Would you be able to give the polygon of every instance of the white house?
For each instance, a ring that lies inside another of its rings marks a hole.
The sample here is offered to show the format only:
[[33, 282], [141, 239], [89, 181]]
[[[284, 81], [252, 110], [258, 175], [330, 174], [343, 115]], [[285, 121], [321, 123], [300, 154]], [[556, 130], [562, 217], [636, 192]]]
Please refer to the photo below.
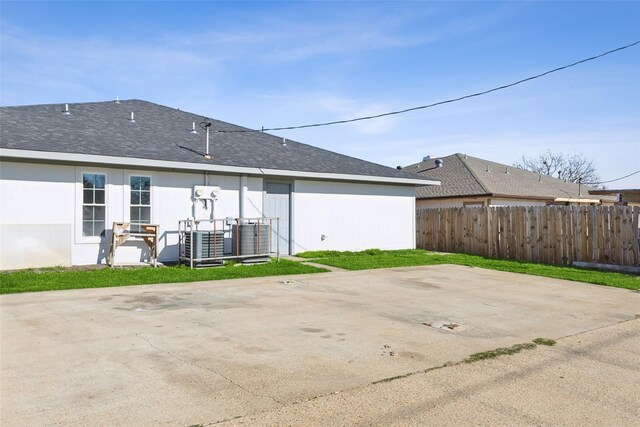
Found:
[[[419, 185], [439, 185], [437, 181], [241, 127], [141, 100], [111, 102], [0, 107], [0, 269], [104, 263], [107, 256], [111, 223], [125, 220], [133, 225], [146, 223], [159, 224], [159, 261], [175, 261], [178, 255], [178, 221], [193, 217], [279, 217], [281, 222], [282, 253], [327, 249], [358, 250], [369, 248], [397, 249], [415, 247], [415, 188]], [[209, 203], [194, 203], [195, 185], [219, 186], [217, 199]], [[119, 249], [117, 262], [140, 262], [143, 246], [134, 244]], [[198, 125], [210, 123], [209, 156], [206, 156], [206, 132]]]

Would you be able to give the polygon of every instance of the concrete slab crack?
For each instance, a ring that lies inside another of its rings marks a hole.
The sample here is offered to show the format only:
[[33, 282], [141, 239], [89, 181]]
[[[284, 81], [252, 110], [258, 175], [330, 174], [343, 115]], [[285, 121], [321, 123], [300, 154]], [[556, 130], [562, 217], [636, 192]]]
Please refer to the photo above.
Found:
[[183, 363], [199, 369], [209, 371], [222, 378], [231, 384], [250, 394], [255, 397], [260, 397], [267, 398], [284, 407], [284, 403], [272, 396], [268, 395], [263, 395], [256, 393], [240, 384], [222, 373], [210, 367], [200, 365], [191, 361], [185, 359], [172, 352], [160, 348], [153, 344], [149, 339], [134, 332], [134, 335], [139, 339], [147, 343], [147, 345], [156, 350], [164, 353]]
[[311, 260], [307, 261], [302, 261], [303, 264], [306, 264], [314, 267], [327, 269], [331, 272], [340, 272], [349, 271], [349, 270], [324, 264], [321, 264]]

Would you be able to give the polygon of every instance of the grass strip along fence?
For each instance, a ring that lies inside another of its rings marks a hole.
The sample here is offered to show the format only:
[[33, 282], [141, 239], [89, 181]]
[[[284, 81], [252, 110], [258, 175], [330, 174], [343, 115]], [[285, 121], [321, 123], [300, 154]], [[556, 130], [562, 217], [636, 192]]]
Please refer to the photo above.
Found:
[[359, 252], [339, 251], [311, 251], [297, 254], [298, 257], [312, 259], [316, 263], [351, 270], [446, 264], [453, 264], [548, 277], [629, 289], [634, 290], [640, 289], [640, 277], [626, 274], [597, 271], [511, 260], [492, 259], [474, 255], [437, 253], [419, 249], [386, 251], [374, 249]]

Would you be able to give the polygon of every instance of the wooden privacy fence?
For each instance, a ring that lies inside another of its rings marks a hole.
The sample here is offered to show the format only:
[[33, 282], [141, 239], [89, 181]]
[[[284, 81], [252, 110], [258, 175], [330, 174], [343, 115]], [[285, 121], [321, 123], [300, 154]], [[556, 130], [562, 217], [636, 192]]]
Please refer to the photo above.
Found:
[[589, 206], [585, 207], [571, 206], [558, 206], [530, 207], [479, 207], [418, 209], [416, 221], [417, 247], [428, 250], [472, 254], [493, 258], [521, 260], [560, 265], [570, 265], [575, 261], [593, 262], [636, 266], [640, 264], [638, 224], [640, 213], [640, 207], [618, 206]]

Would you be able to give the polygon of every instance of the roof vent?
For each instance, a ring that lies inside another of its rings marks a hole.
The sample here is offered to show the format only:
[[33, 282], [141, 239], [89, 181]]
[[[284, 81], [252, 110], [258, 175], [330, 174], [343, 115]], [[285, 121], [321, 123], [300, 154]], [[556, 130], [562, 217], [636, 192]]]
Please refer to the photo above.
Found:
[[[435, 166], [433, 167], [424, 169], [417, 172], [418, 173], [420, 173], [435, 169], [440, 168], [443, 166], [443, 160], [441, 159], [436, 159], [434, 162]], [[401, 169], [400, 167], [397, 168]]]
[[116, 98], [114, 102], [114, 103], [119, 104], [120, 104], [119, 98], [117, 95]]
[[204, 158], [207, 159], [211, 159], [211, 155], [209, 154], [210, 134], [210, 128], [212, 124], [212, 122], [211, 122], [206, 119], [204, 121], [200, 123], [201, 128], [203, 128], [206, 132], [206, 137], [205, 141], [206, 141]]
[[423, 162], [426, 161], [430, 160], [431, 159], [430, 155], [428, 155], [422, 158]]
[[286, 147], [287, 145], [286, 141], [286, 137], [283, 137], [282, 144], [283, 147]]
[[490, 169], [488, 163], [486, 166], [486, 172], [489, 173], [490, 173]]
[[505, 174], [509, 174], [508, 167], [505, 166]]
[[65, 108], [62, 113], [64, 115], [71, 115], [70, 111], [69, 110], [68, 104], [65, 104]]
[[398, 166], [400, 165], [396, 166], [397, 171], [398, 170], [402, 170], [403, 169], [402, 166]]
[[539, 174], [539, 182], [542, 182], [542, 174]]
[[130, 123], [135, 123], [134, 112], [131, 112], [131, 115], [129, 119], [128, 119]]
[[192, 122], [192, 130], [189, 132], [192, 134], [196, 134], [198, 133], [196, 129], [196, 125], [195, 122], [196, 121]]

